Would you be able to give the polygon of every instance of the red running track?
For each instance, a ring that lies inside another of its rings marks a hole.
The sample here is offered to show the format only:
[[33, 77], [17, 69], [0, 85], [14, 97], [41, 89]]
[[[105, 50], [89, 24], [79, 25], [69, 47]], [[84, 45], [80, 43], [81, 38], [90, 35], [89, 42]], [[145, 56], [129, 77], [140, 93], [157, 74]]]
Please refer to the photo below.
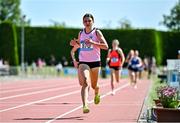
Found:
[[138, 88], [136, 89], [129, 85], [128, 79], [121, 79], [120, 83], [116, 84], [116, 93], [113, 97], [110, 92], [110, 79], [99, 79], [101, 95], [101, 102], [98, 106], [93, 103], [93, 92], [91, 88], [90, 92], [89, 101], [90, 113], [86, 114], [82, 114], [82, 108], [80, 94], [80, 88], [77, 78], [57, 78], [59, 79], [25, 80], [20, 80], [15, 82], [1, 83], [0, 88], [0, 122], [3, 123], [11, 122], [16, 123], [71, 123], [76, 123], [80, 122], [89, 123], [101, 122], [102, 123], [106, 122], [111, 123], [127, 122], [131, 123], [137, 122], [141, 109], [143, 105], [144, 98], [146, 97], [150, 81], [146, 80], [140, 80], [138, 83]]

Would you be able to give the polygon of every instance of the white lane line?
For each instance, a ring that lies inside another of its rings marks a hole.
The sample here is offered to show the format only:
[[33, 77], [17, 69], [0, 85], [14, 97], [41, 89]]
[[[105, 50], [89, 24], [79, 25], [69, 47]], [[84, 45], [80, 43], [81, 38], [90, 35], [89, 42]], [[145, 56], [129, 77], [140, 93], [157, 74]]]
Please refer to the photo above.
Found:
[[64, 87], [54, 88], [48, 89], [37, 91], [27, 93], [21, 94], [10, 96], [0, 98], [0, 101], [9, 99], [14, 98], [25, 96], [36, 94], [48, 92], [60, 90], [67, 89], [75, 87], [80, 87], [78, 86], [66, 86], [68, 87]]
[[67, 96], [70, 95], [75, 94], [80, 92], [80, 90], [78, 90], [68, 93], [60, 95], [55, 96], [48, 98], [47, 98], [40, 100], [31, 102], [24, 104], [13, 107], [1, 110], [0, 111], [1, 112], [3, 112], [15, 109], [20, 108], [26, 106], [32, 105], [33, 104], [42, 102], [54, 99]]
[[[65, 112], [65, 113], [58, 116], [44, 123], [51, 123], [56, 120], [58, 120], [58, 119], [63, 117], [73, 112], [75, 112], [75, 111], [80, 109], [81, 107], [82, 109], [82, 105], [79, 106], [67, 112]], [[124, 88], [130, 85], [128, 84], [130, 83], [128, 83], [124, 85], [119, 87], [120, 88], [115, 89], [114, 91], [116, 92], [123, 89]], [[111, 94], [112, 92], [113, 91], [109, 91], [109, 92], [101, 96], [101, 99]], [[90, 104], [94, 102], [94, 100], [92, 100], [89, 102]]]
[[[57, 85], [53, 85], [53, 86], [45, 86], [45, 87], [27, 87], [27, 88], [25, 88], [24, 87], [20, 89], [14, 89], [14, 90], [6, 90], [4, 91], [3, 90], [0, 92], [0, 94], [3, 94], [4, 93], [18, 92], [18, 91], [23, 91], [23, 90], [39, 89], [40, 88], [40, 89], [44, 89], [45, 88], [47, 89], [47, 88], [53, 88], [53, 87], [57, 87], [57, 86], [66, 86], [66, 85], [69, 85], [69, 84], [65, 84], [65, 85], [59, 85], [58, 83]], [[42, 83], [43, 84], [43, 83]], [[71, 84], [71, 83], [70, 84]], [[38, 86], [38, 85], [37, 85]], [[2, 87], [1, 88], [2, 88]]]
[[[42, 102], [55, 99], [58, 98], [67, 96], [81, 92], [80, 91], [80, 89], [78, 90], [64, 94], [51, 97], [40, 100], [35, 101], [24, 104], [9, 108], [0, 110], [0, 113], [3, 112], [15, 109], [23, 107], [28, 106], [33, 104]], [[110, 85], [108, 84], [102, 84], [104, 85], [100, 85], [103, 86]]]

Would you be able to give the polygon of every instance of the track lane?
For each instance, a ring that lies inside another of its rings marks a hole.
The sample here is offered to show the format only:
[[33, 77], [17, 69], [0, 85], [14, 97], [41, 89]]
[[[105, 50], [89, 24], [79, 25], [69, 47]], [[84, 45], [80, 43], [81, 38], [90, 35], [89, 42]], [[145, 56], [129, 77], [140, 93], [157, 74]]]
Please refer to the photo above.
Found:
[[[46, 100], [34, 102], [27, 105], [22, 107], [18, 107], [14, 109], [3, 112], [0, 113], [3, 115], [1, 115], [5, 121], [9, 121], [8, 122], [13, 120], [20, 122], [17, 117], [23, 115], [27, 114], [30, 115], [36, 114], [38, 115], [35, 116], [39, 116], [38, 114], [42, 115], [41, 109], [44, 109], [41, 107], [46, 107], [47, 110], [54, 110], [49, 112], [51, 112], [57, 113], [57, 106], [63, 105], [62, 106], [61, 111], [66, 111], [72, 108], [74, 108], [74, 104], [76, 107], [77, 103], [78, 105], [82, 103], [79, 103], [81, 99], [80, 98], [80, 87], [79, 87], [77, 92], [74, 92], [77, 94], [71, 95], [72, 94], [65, 96], [61, 97], [53, 98]], [[109, 83], [104, 83], [103, 81], [103, 85], [108, 87], [109, 89]], [[47, 117], [52, 113], [49, 113], [45, 112], [46, 117]], [[28, 112], [30, 113], [25, 113], [21, 114], [20, 112]], [[76, 100], [75, 103], [71, 101]], [[34, 111], [36, 111], [35, 113], [31, 113]], [[64, 109], [64, 107], [67, 108], [69, 109]], [[10, 121], [6, 119], [11, 119]], [[61, 102], [64, 101], [65, 103]], [[39, 112], [39, 113], [37, 112], [38, 110]], [[62, 92], [63, 93], [66, 91]], [[54, 114], [53, 116], [55, 116]]]
[[[145, 94], [147, 84], [147, 80], [146, 82], [142, 82], [138, 84], [138, 89], [136, 90], [130, 86], [127, 87], [117, 92], [115, 96], [108, 95], [103, 98], [100, 105], [98, 105], [90, 104], [91, 113], [87, 114], [83, 114], [82, 111], [81, 107], [78, 108], [78, 106], [81, 106], [80, 89], [80, 87], [77, 87], [79, 92], [65, 96], [61, 97], [53, 98], [45, 100], [39, 102], [35, 102], [32, 104], [11, 110], [3, 112], [1, 112], [2, 122], [15, 122], [19, 123], [21, 122], [28, 123], [26, 122], [33, 123], [43, 123], [52, 121], [54, 123], [62, 122], [63, 123], [69, 123], [84, 122], [88, 123], [88, 122], [92, 123], [97, 122], [106, 122], [113, 123], [121, 121], [124, 122], [134, 122], [137, 118], [139, 112], [142, 105], [142, 101]], [[104, 87], [100, 86], [101, 94], [103, 95], [107, 94], [110, 90], [110, 80], [108, 79], [104, 80], [100, 79], [99, 81], [101, 85], [104, 84], [108, 84], [108, 85]], [[123, 85], [128, 83], [128, 79], [122, 79], [118, 86], [119, 87]], [[67, 89], [58, 92], [55, 94], [64, 94], [65, 92], [69, 92], [76, 88], [72, 88], [72, 90], [65, 90]], [[93, 100], [94, 95], [92, 89], [90, 91], [90, 95], [89, 100]], [[130, 113], [126, 108], [123, 107], [129, 107], [132, 109]], [[78, 85], [77, 81], [74, 80], [74, 84]], [[26, 99], [22, 101], [28, 103], [27, 99]], [[50, 95], [47, 91], [47, 96], [50, 97], [51, 93]], [[42, 92], [36, 95], [38, 95], [42, 96]], [[70, 113], [74, 108], [75, 110], [76, 111]], [[16, 98], [12, 98], [12, 102]], [[118, 112], [113, 114], [112, 116], [112, 112]], [[34, 98], [35, 95], [30, 95]], [[26, 98], [29, 96], [23, 96]], [[121, 109], [122, 110], [117, 110], [117, 109]], [[129, 118], [126, 117], [128, 116]]]

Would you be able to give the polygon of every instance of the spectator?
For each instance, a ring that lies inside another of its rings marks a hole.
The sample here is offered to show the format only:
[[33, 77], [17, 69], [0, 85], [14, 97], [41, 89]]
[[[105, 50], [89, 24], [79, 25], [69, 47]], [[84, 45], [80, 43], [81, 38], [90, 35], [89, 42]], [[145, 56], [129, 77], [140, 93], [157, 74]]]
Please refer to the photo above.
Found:
[[63, 67], [60, 61], [56, 66], [57, 74], [60, 75], [62, 70], [63, 70]]
[[43, 60], [40, 58], [38, 58], [37, 63], [37, 68], [39, 69], [37, 69], [41, 74], [42, 70], [42, 69], [44, 65]]
[[178, 59], [180, 59], [180, 50], [178, 50]]
[[37, 63], [38, 68], [42, 68], [44, 63], [42, 62], [44, 61], [40, 58], [38, 58]]
[[56, 59], [54, 55], [51, 55], [50, 58], [50, 64], [51, 66], [55, 66], [56, 64]]
[[4, 61], [4, 64], [2, 59], [1, 61], [0, 59], [0, 75], [9, 75], [10, 68], [9, 63], [8, 61]]
[[146, 71], [148, 68], [148, 58], [146, 56], [143, 61], [144, 70]]
[[152, 78], [151, 77], [152, 72], [152, 68], [153, 62], [152, 57], [149, 57], [148, 60], [148, 79]]
[[33, 61], [31, 65], [32, 74], [33, 72], [34, 74], [37, 68], [36, 63]]
[[27, 75], [28, 69], [28, 62], [25, 62], [24, 65], [24, 70]]
[[0, 59], [0, 67], [4, 66], [3, 65], [3, 61], [4, 60]]
[[8, 61], [4, 61], [4, 67], [8, 72], [10, 68], [10, 66]]
[[156, 61], [155, 57], [152, 57], [152, 73], [155, 74], [156, 74]]
[[62, 59], [62, 63], [63, 67], [67, 66], [68, 64], [68, 62], [65, 56], [63, 56]]

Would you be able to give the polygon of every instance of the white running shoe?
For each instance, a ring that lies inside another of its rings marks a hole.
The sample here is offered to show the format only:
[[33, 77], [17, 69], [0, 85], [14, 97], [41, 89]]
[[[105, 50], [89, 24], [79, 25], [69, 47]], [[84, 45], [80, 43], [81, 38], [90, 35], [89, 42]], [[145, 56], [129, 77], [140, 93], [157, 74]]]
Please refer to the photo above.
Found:
[[111, 95], [115, 95], [115, 91], [113, 90], [111, 93]]
[[137, 85], [135, 85], [134, 88], [137, 89]]

